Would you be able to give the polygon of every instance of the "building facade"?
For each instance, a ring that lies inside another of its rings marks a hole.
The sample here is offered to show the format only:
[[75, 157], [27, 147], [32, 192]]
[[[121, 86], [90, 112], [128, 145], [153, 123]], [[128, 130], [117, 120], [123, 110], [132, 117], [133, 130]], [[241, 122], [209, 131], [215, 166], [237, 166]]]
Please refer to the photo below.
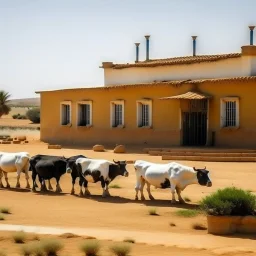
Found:
[[139, 61], [139, 44], [136, 44], [136, 62], [129, 64], [114, 64], [110, 62], [103, 62], [101, 66], [104, 70], [104, 79], [105, 83], [103, 87], [67, 89], [51, 91], [40, 91], [41, 101], [41, 140], [50, 143], [91, 146], [97, 143], [108, 145], [124, 144], [126, 145], [168, 147], [175, 146], [208, 146], [250, 148], [256, 147], [256, 124], [254, 116], [256, 85], [256, 48], [253, 44], [253, 27], [250, 27], [250, 45], [242, 46], [240, 53], [213, 55], [196, 55], [196, 40], [193, 36], [193, 56], [151, 60], [149, 56], [149, 36], [146, 36], [146, 61]]

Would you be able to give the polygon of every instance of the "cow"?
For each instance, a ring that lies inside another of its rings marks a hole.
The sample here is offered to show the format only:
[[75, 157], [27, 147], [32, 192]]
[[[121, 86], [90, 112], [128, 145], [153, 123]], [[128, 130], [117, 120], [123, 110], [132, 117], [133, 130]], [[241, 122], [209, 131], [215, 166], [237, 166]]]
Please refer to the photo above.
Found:
[[74, 189], [75, 183], [77, 178], [80, 178], [79, 183], [80, 184], [81, 182], [81, 187], [85, 180], [84, 177], [80, 175], [78, 171], [77, 166], [75, 163], [78, 158], [88, 158], [83, 155], [75, 155], [77, 156], [73, 156], [69, 158], [68, 158], [66, 167], [66, 171], [67, 173], [71, 173], [72, 180], [72, 184], [71, 195], [74, 195], [75, 193], [75, 187]]
[[17, 179], [16, 188], [20, 188], [20, 178], [21, 172], [25, 172], [26, 184], [27, 182], [26, 188], [30, 188], [29, 180], [29, 176], [28, 172], [30, 167], [29, 159], [30, 161], [30, 156], [28, 152], [18, 152], [14, 153], [0, 152], [0, 187], [3, 188], [2, 178], [4, 175], [6, 183], [6, 188], [10, 188], [10, 185], [8, 179], [8, 173], [15, 172], [17, 172]]
[[[75, 165], [80, 176], [84, 178], [84, 180], [80, 179], [79, 186], [80, 184], [80, 196], [90, 195], [88, 188], [88, 182], [93, 183], [100, 182], [103, 190], [102, 197], [110, 196], [108, 189], [108, 185], [119, 175], [127, 177], [130, 175], [126, 169], [126, 161], [113, 161], [113, 162], [106, 160], [100, 159], [78, 158], [74, 165]], [[66, 169], [67, 173], [72, 173], [73, 169], [68, 164]], [[83, 194], [82, 185], [82, 181], [84, 182], [84, 186], [85, 190]]]
[[154, 163], [142, 160], [137, 160], [134, 164], [136, 175], [137, 183], [136, 181], [135, 192], [136, 190], [135, 200], [138, 200], [138, 193], [140, 190], [141, 196], [141, 200], [145, 200], [143, 189], [146, 183], [148, 195], [151, 200], [155, 200], [151, 193], [150, 188], [151, 185], [163, 189], [170, 188], [172, 194], [172, 198], [171, 202], [176, 204], [175, 193], [175, 189], [178, 195], [179, 203], [185, 203], [181, 196], [181, 192], [189, 185], [194, 184], [198, 184], [202, 186], [212, 187], [212, 182], [209, 176], [209, 172], [206, 168], [202, 169], [197, 169], [194, 167], [185, 166], [175, 162], [165, 163], [164, 164]]
[[39, 176], [39, 180], [41, 184], [41, 191], [46, 191], [47, 189], [46, 190], [45, 180], [49, 180], [53, 178], [55, 178], [57, 183], [56, 186], [56, 192], [62, 192], [62, 190], [59, 184], [60, 178], [66, 172], [66, 168], [67, 158], [58, 156], [53, 156], [37, 155], [30, 159], [30, 163], [32, 172], [32, 176], [33, 184], [32, 191], [36, 191], [35, 186], [36, 188], [36, 184], [35, 182], [37, 174]]
[[[34, 168], [34, 172], [33, 173], [33, 168], [36, 164], [38, 161], [42, 160], [55, 159], [60, 157], [58, 156], [49, 155], [45, 155], [37, 154], [39, 155], [32, 156], [30, 159], [30, 169], [28, 170], [32, 171], [32, 177], [34, 185], [33, 187], [34, 189], [32, 190], [35, 190], [35, 187], [38, 187], [35, 180], [36, 180], [37, 173]], [[49, 190], [53, 190], [52, 186], [49, 178], [48, 183], [48, 188]], [[41, 184], [42, 180], [39, 176], [39, 180]], [[46, 186], [44, 186], [44, 190], [47, 190]], [[63, 159], [67, 159], [64, 157], [63, 155]], [[34, 174], [34, 178], [33, 176]]]

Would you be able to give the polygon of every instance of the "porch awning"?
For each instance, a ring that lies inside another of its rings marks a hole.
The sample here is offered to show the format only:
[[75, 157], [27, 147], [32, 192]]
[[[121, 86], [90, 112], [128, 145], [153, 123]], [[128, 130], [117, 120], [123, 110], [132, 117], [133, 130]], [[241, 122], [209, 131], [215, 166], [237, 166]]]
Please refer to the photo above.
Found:
[[183, 94], [172, 96], [160, 98], [160, 100], [165, 100], [178, 99], [182, 99], [191, 100], [195, 99], [199, 100], [204, 99], [208, 99], [212, 97], [211, 95], [207, 95], [202, 93], [190, 91], [188, 92], [187, 92]]

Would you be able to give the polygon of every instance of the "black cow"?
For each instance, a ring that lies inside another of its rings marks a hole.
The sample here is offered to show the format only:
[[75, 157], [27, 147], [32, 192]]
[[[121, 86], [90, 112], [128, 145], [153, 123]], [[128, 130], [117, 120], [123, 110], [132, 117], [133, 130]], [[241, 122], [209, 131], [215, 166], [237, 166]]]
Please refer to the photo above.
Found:
[[[35, 165], [41, 160], [49, 160], [62, 158], [61, 159], [67, 160], [67, 158], [58, 156], [48, 155], [43, 155], [39, 154], [30, 158], [30, 169], [28, 170], [32, 171], [33, 186], [32, 190], [35, 191], [35, 188], [38, 187], [35, 180], [36, 180], [37, 174], [39, 179], [39, 180], [42, 185], [42, 178], [38, 174], [35, 169]], [[50, 179], [48, 179], [48, 188], [49, 190], [53, 190], [52, 186], [50, 182]], [[44, 190], [47, 190], [45, 183], [44, 184]]]
[[88, 158], [83, 155], [76, 155], [78, 156], [73, 156], [68, 159], [66, 167], [67, 173], [71, 173], [68, 171], [69, 169], [73, 171], [71, 171], [72, 183], [71, 195], [73, 195], [75, 192], [74, 186], [77, 178], [79, 178], [79, 185], [82, 186], [82, 185], [85, 181], [84, 177], [79, 174], [77, 167], [75, 163], [78, 158]]

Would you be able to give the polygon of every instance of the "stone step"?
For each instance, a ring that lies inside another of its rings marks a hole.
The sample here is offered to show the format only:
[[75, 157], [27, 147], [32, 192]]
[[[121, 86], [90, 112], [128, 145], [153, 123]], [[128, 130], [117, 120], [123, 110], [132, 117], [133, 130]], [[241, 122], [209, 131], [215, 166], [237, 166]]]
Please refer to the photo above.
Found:
[[187, 151], [181, 152], [182, 151], [178, 152], [174, 151], [173, 152], [159, 151], [149, 151], [148, 154], [152, 156], [162, 156], [166, 155], [173, 156], [202, 156], [221, 157], [256, 157], [256, 153], [254, 152], [204, 152], [206, 151], [198, 152]]
[[180, 160], [186, 161], [184, 160], [191, 161], [196, 161], [215, 162], [256, 162], [256, 157], [232, 157], [226, 156], [228, 157], [216, 156], [202, 156], [192, 155], [194, 156], [188, 155], [179, 156], [167, 155], [163, 155], [162, 158], [162, 160], [171, 160], [175, 161]]
[[174, 147], [170, 148], [144, 148], [143, 151], [145, 153], [149, 153], [149, 151], [153, 151], [170, 152], [207, 152], [211, 153], [210, 152], [214, 153], [223, 152], [232, 153], [230, 152], [237, 153], [235, 152], [240, 153], [255, 152], [256, 154], [256, 149], [251, 149], [227, 148], [222, 148], [204, 147], [197, 148], [189, 147]]

